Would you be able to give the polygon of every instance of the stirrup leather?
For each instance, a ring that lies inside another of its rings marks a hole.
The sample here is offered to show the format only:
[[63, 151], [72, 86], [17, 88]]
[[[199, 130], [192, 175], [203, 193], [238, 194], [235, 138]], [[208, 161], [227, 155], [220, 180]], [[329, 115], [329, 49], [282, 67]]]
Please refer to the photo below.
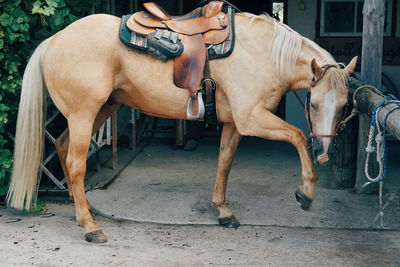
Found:
[[187, 119], [190, 120], [198, 121], [203, 119], [204, 117], [205, 111], [205, 107], [201, 92], [200, 90], [197, 94], [198, 110], [197, 115], [193, 114], [193, 103], [194, 101], [192, 97], [189, 97], [189, 99], [187, 107]]

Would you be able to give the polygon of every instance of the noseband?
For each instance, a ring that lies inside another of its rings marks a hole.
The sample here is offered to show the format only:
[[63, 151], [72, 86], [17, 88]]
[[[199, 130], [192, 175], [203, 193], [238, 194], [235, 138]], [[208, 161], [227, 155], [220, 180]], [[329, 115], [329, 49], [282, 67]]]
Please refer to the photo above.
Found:
[[337, 136], [337, 134], [347, 114], [348, 104], [348, 102], [346, 105], [340, 121], [337, 125], [334, 130], [331, 134], [317, 134], [313, 132], [312, 123], [310, 113], [310, 109], [311, 101], [310, 103], [311, 95], [311, 88], [315, 87], [323, 78], [327, 71], [331, 68], [337, 68], [337, 66], [335, 65], [325, 65], [322, 67], [323, 71], [320, 76], [316, 79], [313, 78], [308, 89], [306, 100], [306, 102], [304, 106], [305, 110], [305, 114], [310, 132], [310, 137], [327, 137], [329, 138]]

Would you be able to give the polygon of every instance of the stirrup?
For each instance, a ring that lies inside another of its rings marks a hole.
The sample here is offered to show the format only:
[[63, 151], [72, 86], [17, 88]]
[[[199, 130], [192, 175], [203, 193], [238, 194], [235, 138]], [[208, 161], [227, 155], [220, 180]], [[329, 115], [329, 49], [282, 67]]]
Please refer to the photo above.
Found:
[[196, 121], [201, 120], [203, 119], [205, 112], [205, 106], [203, 100], [201, 91], [200, 91], [197, 93], [198, 109], [197, 115], [194, 115], [193, 112], [193, 103], [194, 101], [192, 97], [190, 97], [188, 102], [187, 109], [187, 119]]

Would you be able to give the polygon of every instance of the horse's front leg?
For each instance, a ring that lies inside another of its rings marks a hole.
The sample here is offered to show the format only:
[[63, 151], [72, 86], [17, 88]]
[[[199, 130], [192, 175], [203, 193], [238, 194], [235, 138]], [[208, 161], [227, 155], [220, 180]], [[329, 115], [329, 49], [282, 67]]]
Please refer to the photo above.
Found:
[[236, 228], [240, 225], [237, 219], [233, 215], [232, 211], [228, 206], [225, 201], [225, 197], [228, 177], [231, 167], [232, 162], [237, 148], [242, 136], [237, 130], [235, 125], [232, 123], [230, 124], [224, 124], [220, 144], [220, 149], [218, 161], [218, 167], [214, 190], [212, 198], [212, 204], [219, 212], [218, 220], [220, 225], [226, 227], [232, 228]]
[[316, 184], [318, 179], [318, 175], [310, 155], [308, 148], [308, 141], [303, 132], [299, 129], [289, 124], [275, 115], [264, 107], [260, 106], [253, 109], [249, 116], [244, 120], [237, 124], [239, 132], [244, 135], [256, 136], [267, 139], [285, 141], [294, 145], [298, 152], [301, 160], [302, 174], [303, 185], [299, 187], [295, 194], [298, 203], [302, 209], [307, 210], [310, 208], [312, 200], [315, 198]]

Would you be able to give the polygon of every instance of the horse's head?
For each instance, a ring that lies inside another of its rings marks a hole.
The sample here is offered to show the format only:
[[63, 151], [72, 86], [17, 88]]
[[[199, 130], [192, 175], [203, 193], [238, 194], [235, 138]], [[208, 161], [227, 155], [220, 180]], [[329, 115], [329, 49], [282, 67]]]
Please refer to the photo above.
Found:
[[354, 71], [358, 57], [354, 57], [348, 65], [342, 70], [338, 64], [319, 66], [314, 58], [310, 64], [313, 76], [308, 93], [305, 110], [310, 129], [311, 143], [311, 149], [314, 160], [320, 164], [326, 163], [333, 152], [332, 140], [336, 135], [341, 123], [346, 116], [348, 101], [347, 97], [348, 93], [346, 81], [348, 76]]

